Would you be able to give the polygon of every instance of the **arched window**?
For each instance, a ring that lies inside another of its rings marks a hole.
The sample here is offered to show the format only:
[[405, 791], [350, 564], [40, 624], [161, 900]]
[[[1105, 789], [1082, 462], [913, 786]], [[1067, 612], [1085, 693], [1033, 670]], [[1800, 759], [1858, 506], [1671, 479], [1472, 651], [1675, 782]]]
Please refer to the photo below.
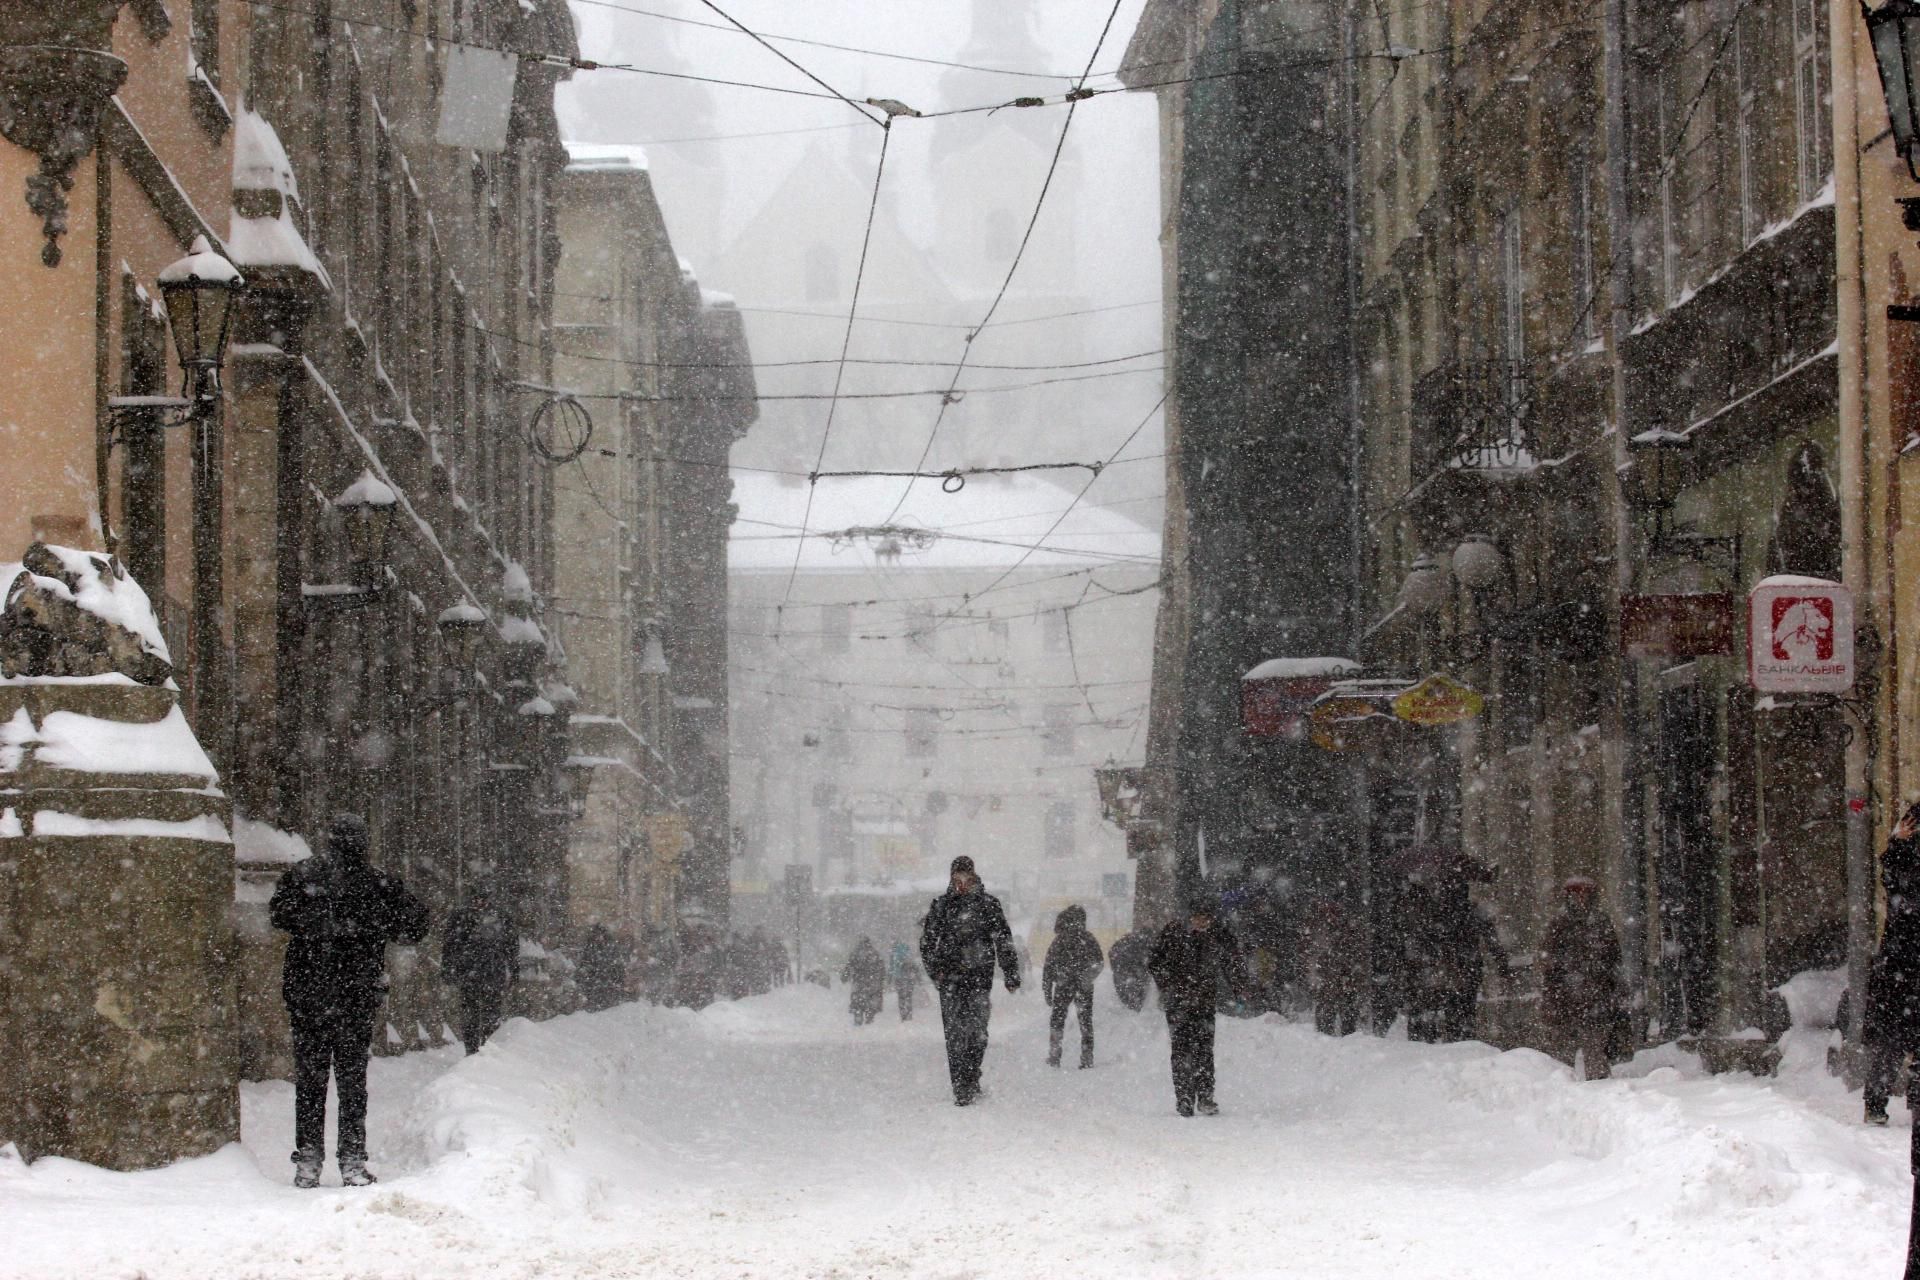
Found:
[[1769, 542], [1767, 564], [1769, 574], [1790, 573], [1839, 580], [1841, 567], [1841, 510], [1828, 470], [1824, 451], [1815, 443], [1803, 444], [1788, 464], [1783, 497], [1776, 512], [1773, 535]]

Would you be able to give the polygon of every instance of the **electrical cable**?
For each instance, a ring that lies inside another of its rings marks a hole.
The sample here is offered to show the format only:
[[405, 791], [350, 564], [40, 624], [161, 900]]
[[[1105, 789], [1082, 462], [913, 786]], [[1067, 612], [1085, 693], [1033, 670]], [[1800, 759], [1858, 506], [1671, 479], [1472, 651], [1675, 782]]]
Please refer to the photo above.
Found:
[[[833, 397], [830, 401], [813, 470], [817, 472], [823, 464], [829, 444], [841, 386], [846, 367], [867, 260], [891, 135], [891, 119], [882, 123], [882, 142], [875, 173], [843, 338], [839, 363], [836, 368]], [[783, 605], [791, 595], [803, 552], [806, 525], [810, 519], [816, 485], [810, 481], [803, 510], [801, 540], [796, 542], [794, 557], [783, 596]]]
[[835, 89], [820, 77], [777, 48], [766, 39], [741, 23], [719, 7], [713, 0], [698, 0], [706, 7], [817, 85], [845, 103], [863, 117], [883, 129], [887, 128], [891, 117], [875, 117], [860, 104]]
[[[925, 467], [937, 439], [949, 407], [959, 401], [954, 394], [962, 377], [976, 337], [990, 323], [1005, 297], [1022, 262], [1046, 203], [1074, 120], [1076, 102], [1070, 106], [1061, 128], [1030, 217], [1000, 286], [980, 322], [966, 338], [961, 360], [956, 364], [947, 391], [942, 397], [922, 451], [912, 469], [917, 472]], [[1081, 92], [1110, 30], [1123, 0], [1115, 0], [1090, 57], [1076, 84], [1074, 92]], [[917, 480], [909, 479], [900, 497], [881, 524], [890, 523], [907, 501]]]
[[[992, 322], [986, 325], [971, 325], [965, 323], [899, 319], [871, 316], [861, 318], [862, 323], [950, 329], [972, 332], [991, 327], [1005, 327], [1121, 310], [1163, 306], [1163, 299], [1156, 298], [1129, 303], [1105, 305]], [[737, 304], [736, 309], [744, 312], [839, 320], [843, 318], [840, 313], [789, 308]]]

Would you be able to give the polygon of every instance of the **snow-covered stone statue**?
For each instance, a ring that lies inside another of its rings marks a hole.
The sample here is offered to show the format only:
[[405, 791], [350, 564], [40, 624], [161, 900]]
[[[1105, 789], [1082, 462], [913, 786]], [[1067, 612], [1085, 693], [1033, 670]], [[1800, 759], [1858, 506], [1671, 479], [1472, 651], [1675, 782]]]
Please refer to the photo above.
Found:
[[17, 565], [0, 563], [0, 942], [0, 1143], [15, 1143], [28, 1158], [54, 1153], [116, 1168], [139, 1168], [211, 1151], [238, 1137], [237, 1079], [232, 1050], [231, 906], [234, 886], [230, 804], [181, 707], [167, 647], [147, 595], [114, 558], [36, 542]]

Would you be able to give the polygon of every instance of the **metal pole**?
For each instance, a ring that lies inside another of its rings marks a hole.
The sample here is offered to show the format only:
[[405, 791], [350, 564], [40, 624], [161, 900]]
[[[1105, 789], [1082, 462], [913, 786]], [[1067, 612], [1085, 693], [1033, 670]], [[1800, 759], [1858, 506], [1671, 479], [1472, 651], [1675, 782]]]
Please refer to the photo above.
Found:
[[[1627, 106], [1627, 0], [1605, 0], [1603, 28], [1606, 99], [1605, 110], [1611, 369], [1614, 436], [1615, 600], [1634, 589], [1636, 572], [1635, 528], [1623, 481], [1631, 436], [1626, 346], [1632, 330], [1632, 249]], [[1630, 1002], [1635, 1009], [1645, 1010], [1646, 954], [1645, 828], [1638, 724], [1639, 686], [1636, 659], [1620, 655], [1616, 690], [1620, 757], [1620, 876], [1622, 949]]]

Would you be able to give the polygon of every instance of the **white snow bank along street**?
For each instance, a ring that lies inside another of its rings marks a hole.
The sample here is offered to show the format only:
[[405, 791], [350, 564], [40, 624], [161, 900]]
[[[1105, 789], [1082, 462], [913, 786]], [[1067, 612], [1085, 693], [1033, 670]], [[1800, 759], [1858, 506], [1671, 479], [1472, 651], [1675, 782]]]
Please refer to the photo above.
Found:
[[1612, 1081], [1576, 1085], [1562, 1066], [1534, 1052], [1325, 1037], [1275, 1020], [1220, 1022], [1220, 1119], [1174, 1117], [1163, 1023], [1104, 1000], [1097, 1013], [1098, 1065], [1089, 1072], [1045, 1068], [1045, 1014], [1034, 995], [997, 995], [983, 1106], [951, 1106], [933, 1009], [902, 1025], [891, 1005], [872, 1028], [850, 1027], [843, 993], [807, 988], [696, 1012], [635, 1007], [507, 1027], [474, 1059], [450, 1049], [375, 1062], [371, 1133], [378, 1188], [290, 1189], [291, 1087], [277, 1083], [248, 1087], [245, 1147], [150, 1174], [117, 1175], [58, 1161], [0, 1163], [0, 1276], [265, 1276], [1028, 1277], [1054, 1269], [1112, 1277], [1387, 1277], [1854, 1276], [1897, 1274], [1907, 1220], [1906, 1132], [1859, 1126], [1857, 1097], [1823, 1074], [1818, 1038], [1791, 1039], [1781, 1078], [1705, 1077], [1685, 1054], [1651, 1051]]

